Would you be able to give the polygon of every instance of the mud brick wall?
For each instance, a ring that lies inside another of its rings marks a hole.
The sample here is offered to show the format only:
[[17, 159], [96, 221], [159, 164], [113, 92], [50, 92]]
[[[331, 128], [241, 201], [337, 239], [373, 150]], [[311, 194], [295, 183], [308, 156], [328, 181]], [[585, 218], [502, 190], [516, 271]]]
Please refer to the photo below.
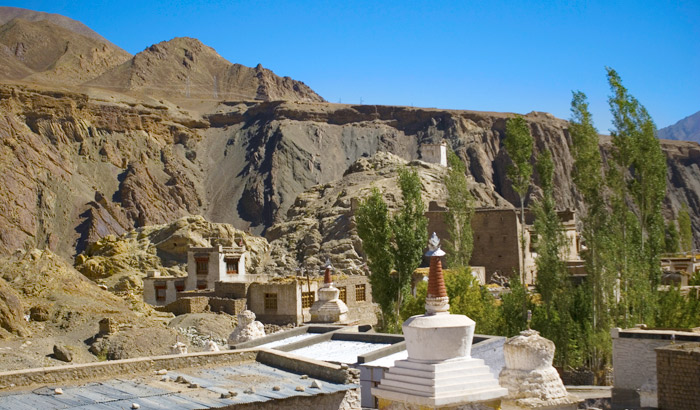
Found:
[[679, 410], [700, 409], [700, 343], [682, 343], [656, 349], [656, 354], [658, 393], [658, 405], [661, 410]]

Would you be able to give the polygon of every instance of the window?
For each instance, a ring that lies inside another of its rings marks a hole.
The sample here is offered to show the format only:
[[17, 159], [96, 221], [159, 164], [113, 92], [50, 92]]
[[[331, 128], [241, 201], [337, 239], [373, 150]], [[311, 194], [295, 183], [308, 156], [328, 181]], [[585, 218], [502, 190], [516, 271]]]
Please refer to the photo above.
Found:
[[313, 304], [315, 300], [315, 293], [313, 292], [302, 292], [302, 308], [310, 308]]
[[157, 282], [154, 284], [156, 296], [156, 301], [157, 301], [161, 302], [166, 300], [166, 286], [165, 282]]
[[355, 285], [355, 298], [356, 302], [361, 302], [366, 301], [366, 291], [365, 284], [359, 284]]
[[339, 299], [345, 303], [347, 304], [347, 290], [345, 286], [337, 288], [339, 289]]
[[227, 274], [238, 274], [238, 265], [239, 261], [240, 260], [236, 259], [227, 258], [226, 260], [225, 258], [226, 268]]
[[208, 289], [207, 288], [208, 282], [205, 280], [197, 280], [197, 284], [196, 285], [198, 290]]
[[270, 310], [271, 311], [276, 311], [277, 309], [277, 293], [265, 293], [264, 296], [264, 307], [266, 311]]
[[185, 281], [183, 280], [179, 280], [175, 282], [175, 288], [177, 292], [183, 292], [185, 289]]
[[208, 262], [209, 262], [208, 258], [197, 258], [196, 261], [196, 274], [199, 275], [208, 275]]

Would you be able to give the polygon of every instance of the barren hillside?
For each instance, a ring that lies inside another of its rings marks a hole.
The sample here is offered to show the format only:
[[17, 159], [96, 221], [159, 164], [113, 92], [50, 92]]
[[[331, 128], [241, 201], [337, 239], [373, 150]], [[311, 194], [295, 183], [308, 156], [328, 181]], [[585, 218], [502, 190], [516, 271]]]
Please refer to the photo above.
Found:
[[191, 98], [220, 100], [224, 99], [245, 100], [291, 100], [320, 102], [324, 100], [306, 85], [287, 77], [281, 78], [260, 65], [252, 68], [228, 62], [213, 49], [192, 38], [176, 38], [149, 47], [121, 65], [90, 81], [86, 85], [139, 94], [154, 95], [170, 98]]

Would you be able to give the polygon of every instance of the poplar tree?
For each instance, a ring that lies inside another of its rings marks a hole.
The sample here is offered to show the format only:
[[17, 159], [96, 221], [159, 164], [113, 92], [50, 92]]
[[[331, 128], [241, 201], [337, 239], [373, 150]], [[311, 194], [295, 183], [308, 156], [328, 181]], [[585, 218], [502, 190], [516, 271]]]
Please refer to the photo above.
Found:
[[[612, 324], [611, 310], [615, 309], [614, 291], [616, 278], [613, 270], [605, 266], [610, 255], [605, 253], [610, 249], [610, 243], [608, 209], [604, 199], [605, 179], [600, 148], [599, 134], [594, 125], [593, 119], [588, 107], [587, 97], [583, 92], [575, 91], [572, 96], [569, 129], [572, 141], [571, 151], [574, 159], [574, 166], [572, 175], [575, 186], [581, 195], [585, 206], [582, 217], [583, 228], [581, 233], [586, 249], [581, 255], [585, 260], [587, 276], [585, 284], [587, 291], [577, 293], [581, 304], [588, 304], [591, 308], [577, 310], [590, 312], [590, 317], [582, 314], [573, 314], [578, 318], [579, 328], [590, 328], [593, 334], [584, 340], [585, 348], [588, 352], [588, 361], [591, 367], [601, 369], [609, 359], [609, 347], [610, 341], [609, 330]], [[590, 326], [584, 322], [591, 321]]]
[[614, 231], [622, 233], [617, 248], [619, 258], [620, 276], [625, 301], [623, 308], [624, 324], [652, 322], [656, 303], [656, 295], [661, 273], [659, 255], [663, 251], [664, 233], [664, 222], [661, 211], [666, 189], [666, 161], [658, 140], [654, 123], [646, 109], [623, 86], [620, 77], [614, 69], [607, 68], [608, 81], [612, 92], [609, 101], [615, 129], [611, 131], [613, 146], [613, 161], [609, 181], [615, 195], [613, 199], [613, 212], [617, 225]]
[[400, 311], [404, 298], [410, 291], [410, 284], [413, 272], [420, 265], [424, 248], [427, 242], [427, 220], [424, 215], [425, 210], [422, 200], [420, 178], [415, 170], [400, 168], [398, 181], [403, 201], [401, 208], [391, 217], [387, 205], [378, 189], [374, 188], [369, 196], [360, 202], [356, 215], [358, 235], [363, 240], [363, 250], [367, 257], [367, 263], [371, 272], [370, 281], [374, 300], [379, 304], [382, 314], [382, 324], [385, 330], [400, 332]]
[[448, 209], [445, 215], [445, 220], [449, 237], [444, 239], [447, 261], [450, 268], [468, 267], [473, 247], [473, 234], [471, 226], [471, 220], [474, 212], [473, 199], [468, 189], [465, 165], [451, 149], [448, 153], [448, 161], [449, 167], [445, 181], [447, 192], [447, 198], [446, 205]]
[[525, 279], [524, 275], [525, 243], [525, 239], [524, 235], [525, 229], [524, 204], [530, 185], [530, 180], [533, 170], [530, 161], [533, 151], [534, 142], [530, 132], [530, 129], [525, 119], [521, 116], [507, 119], [506, 126], [506, 135], [503, 143], [507, 153], [510, 158], [512, 163], [507, 170], [507, 175], [515, 192], [518, 194], [520, 202], [521, 225], [520, 236], [521, 253], [520, 270], [521, 281], [524, 283]]
[[679, 234], [680, 246], [680, 250], [683, 252], [689, 252], [693, 250], [693, 241], [692, 226], [690, 216], [688, 210], [688, 206], [684, 204], [678, 215]]
[[536, 168], [539, 175], [543, 194], [542, 200], [534, 205], [535, 217], [534, 228], [538, 239], [537, 256], [536, 264], [537, 268], [536, 288], [541, 297], [541, 305], [535, 308], [533, 316], [534, 326], [542, 332], [543, 336], [552, 340], [557, 346], [555, 359], [558, 365], [568, 365], [569, 344], [571, 324], [571, 317], [569, 313], [571, 304], [571, 287], [566, 266], [561, 257], [561, 251], [565, 244], [565, 238], [563, 232], [563, 227], [557, 213], [553, 192], [553, 164], [550, 151], [544, 151], [539, 157], [536, 164]]
[[358, 235], [362, 241], [362, 249], [366, 256], [367, 265], [371, 273], [369, 278], [372, 289], [373, 300], [379, 305], [381, 312], [383, 325], [390, 321], [394, 311], [394, 297], [397, 293], [398, 285], [396, 280], [391, 274], [393, 267], [393, 255], [391, 251], [392, 234], [388, 207], [378, 188], [374, 187], [369, 196], [361, 200], [355, 215]]
[[[393, 241], [391, 250], [397, 277], [398, 286], [396, 300], [395, 316], [398, 322], [401, 305], [405, 296], [410, 293], [410, 285], [413, 273], [421, 264], [424, 249], [427, 243], [427, 219], [424, 215], [425, 209], [422, 199], [420, 178], [416, 170], [402, 167], [399, 171], [399, 185], [401, 190], [403, 203], [398, 213], [393, 216], [390, 224], [393, 236]], [[401, 324], [397, 323], [397, 328]]]

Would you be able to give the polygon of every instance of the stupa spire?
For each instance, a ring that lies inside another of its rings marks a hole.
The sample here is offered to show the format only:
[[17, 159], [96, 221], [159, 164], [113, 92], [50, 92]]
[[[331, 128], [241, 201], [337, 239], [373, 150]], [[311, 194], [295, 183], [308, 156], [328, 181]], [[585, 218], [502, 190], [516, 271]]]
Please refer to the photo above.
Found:
[[426, 314], [431, 315], [441, 313], [449, 313], [449, 298], [446, 290], [442, 268], [441, 258], [446, 253], [440, 249], [440, 240], [434, 231], [429, 241], [428, 251], [425, 255], [430, 257], [430, 266], [425, 308], [426, 308]]
[[332, 284], [331, 274], [331, 270], [333, 267], [331, 263], [329, 258], [327, 258], [324, 266], [325, 270], [324, 275], [324, 284], [328, 286]]

